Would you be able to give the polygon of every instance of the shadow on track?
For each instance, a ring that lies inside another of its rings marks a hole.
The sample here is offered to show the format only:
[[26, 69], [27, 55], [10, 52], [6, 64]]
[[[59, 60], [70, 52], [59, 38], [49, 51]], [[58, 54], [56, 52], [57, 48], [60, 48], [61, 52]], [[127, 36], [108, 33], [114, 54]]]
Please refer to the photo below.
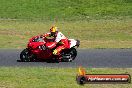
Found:
[[27, 61], [17, 60], [17, 62], [42, 62], [51, 63], [55, 63], [64, 62], [68, 62], [66, 61], [62, 61], [50, 59], [48, 60], [39, 60], [31, 61]]

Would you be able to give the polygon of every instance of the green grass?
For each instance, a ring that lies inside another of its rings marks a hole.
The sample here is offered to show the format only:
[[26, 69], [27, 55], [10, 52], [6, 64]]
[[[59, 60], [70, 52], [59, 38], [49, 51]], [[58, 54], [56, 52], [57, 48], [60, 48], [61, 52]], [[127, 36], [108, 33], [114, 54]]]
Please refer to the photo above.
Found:
[[54, 19], [61, 20], [81, 20], [100, 19], [106, 19], [119, 18], [132, 17], [132, 1], [130, 0], [12, 0], [0, 0], [0, 18], [7, 19], [7, 18], [12, 19], [17, 19], [36, 20], [56, 20]]
[[132, 25], [132, 19], [128, 19], [122, 20], [114, 19], [116, 20], [100, 20], [82, 21], [68, 21], [70, 22], [64, 21], [58, 21], [54, 23], [55, 22], [49, 21], [45, 22], [41, 21], [31, 22], [33, 21], [27, 21], [9, 20], [0, 20], [0, 41], [2, 41], [0, 44], [0, 48], [25, 48], [29, 38], [31, 38], [31, 37], [39, 34], [43, 34], [49, 31], [49, 27], [50, 28], [52, 24], [56, 24], [59, 28], [59, 30], [69, 38], [79, 39], [81, 42], [80, 48], [132, 48], [132, 29], [131, 31]]
[[67, 37], [72, 38], [76, 38], [80, 40], [81, 40], [81, 48], [132, 48], [132, 28], [132, 0], [12, 0], [0, 0], [0, 41], [2, 41], [0, 44], [0, 48], [25, 48], [29, 38], [30, 38], [35, 35], [41, 34], [47, 32], [49, 29], [53, 24], [57, 25], [60, 29]]
[[[76, 76], [78, 72], [78, 69], [74, 68], [56, 68], [32, 67], [0, 67], [0, 87], [3, 88], [90, 88], [110, 88], [128, 88], [132, 87], [132, 84], [87, 84], [83, 86], [78, 85], [76, 82]], [[128, 68], [102, 68], [88, 68], [86, 69], [87, 73], [92, 74], [115, 74], [130, 73], [128, 74], [132, 75], [132, 69]]]

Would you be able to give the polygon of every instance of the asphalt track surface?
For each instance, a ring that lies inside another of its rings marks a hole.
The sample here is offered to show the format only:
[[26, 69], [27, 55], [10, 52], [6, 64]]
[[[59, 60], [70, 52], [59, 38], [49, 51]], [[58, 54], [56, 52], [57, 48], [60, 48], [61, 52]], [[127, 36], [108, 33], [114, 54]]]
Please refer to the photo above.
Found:
[[19, 55], [21, 51], [22, 50], [15, 49], [11, 49], [9, 50], [5, 49], [1, 49], [0, 52], [0, 66], [7, 66], [5, 67], [14, 66], [26, 66], [24, 67], [31, 66], [35, 66], [52, 67], [76, 67], [81, 66], [86, 67], [103, 68], [108, 68], [106, 67], [115, 68], [131, 68], [132, 66], [132, 49], [78, 49], [78, 56], [76, 58], [73, 62], [65, 62], [55, 63], [39, 62], [20, 62], [16, 61], [19, 60]]

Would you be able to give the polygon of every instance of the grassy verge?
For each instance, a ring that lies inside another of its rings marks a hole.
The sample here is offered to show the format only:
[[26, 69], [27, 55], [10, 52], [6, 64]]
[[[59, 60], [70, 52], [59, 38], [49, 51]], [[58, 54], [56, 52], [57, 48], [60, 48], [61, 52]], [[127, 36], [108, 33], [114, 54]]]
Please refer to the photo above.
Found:
[[55, 24], [60, 28], [59, 30], [69, 38], [79, 39], [81, 42], [81, 48], [132, 48], [132, 29], [131, 31], [132, 25], [132, 19], [125, 19], [123, 20], [116, 19], [112, 20], [100, 20], [82, 21], [59, 21], [55, 22], [49, 21], [34, 21], [36, 22], [30, 21], [11, 20], [0, 20], [0, 39], [1, 43], [0, 44], [0, 48], [25, 48], [29, 38], [31, 38], [31, 37], [39, 34], [43, 34], [46, 32], [48, 32], [51, 25]]
[[13, 0], [15, 1], [7, 0], [0, 0], [0, 18], [5, 19], [9, 18], [12, 19], [20, 19], [37, 20], [54, 20], [55, 18], [61, 20], [82, 20], [99, 19], [110, 19], [124, 17], [132, 17], [132, 1], [130, 0], [56, 0], [52, 1], [48, 0]]
[[[0, 44], [0, 48], [25, 48], [27, 42], [29, 38], [35, 35], [46, 32], [50, 27], [52, 24], [56, 24], [65, 35], [70, 38], [77, 38], [82, 41], [81, 42], [81, 48], [132, 48], [132, 30], [131, 32], [132, 24], [132, 1], [130, 0], [56, 0], [52, 1], [48, 0], [13, 0], [15, 1], [7, 0], [0, 0], [0, 41], [2, 41]], [[21, 20], [26, 20], [24, 21], [19, 21]], [[56, 21], [55, 23], [52, 21]]]
[[[132, 86], [132, 84], [89, 84], [82, 86], [78, 85], [75, 80], [77, 72], [78, 69], [74, 68], [53, 68], [35, 67], [4, 67], [0, 67], [0, 87], [3, 88], [52, 88], [87, 88], [107, 88], [131, 88]], [[108, 74], [112, 73], [115, 74], [128, 73], [132, 75], [132, 69], [126, 68], [112, 68], [114, 69], [108, 68], [103, 69], [101, 68], [87, 68], [87, 73], [98, 74]]]

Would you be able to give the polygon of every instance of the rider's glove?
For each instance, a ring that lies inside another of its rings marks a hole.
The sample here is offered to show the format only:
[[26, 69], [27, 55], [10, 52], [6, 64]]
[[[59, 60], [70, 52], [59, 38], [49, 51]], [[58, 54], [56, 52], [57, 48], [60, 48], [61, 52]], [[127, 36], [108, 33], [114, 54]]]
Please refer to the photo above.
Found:
[[54, 55], [57, 55], [58, 50], [57, 52], [56, 48], [53, 52]]

